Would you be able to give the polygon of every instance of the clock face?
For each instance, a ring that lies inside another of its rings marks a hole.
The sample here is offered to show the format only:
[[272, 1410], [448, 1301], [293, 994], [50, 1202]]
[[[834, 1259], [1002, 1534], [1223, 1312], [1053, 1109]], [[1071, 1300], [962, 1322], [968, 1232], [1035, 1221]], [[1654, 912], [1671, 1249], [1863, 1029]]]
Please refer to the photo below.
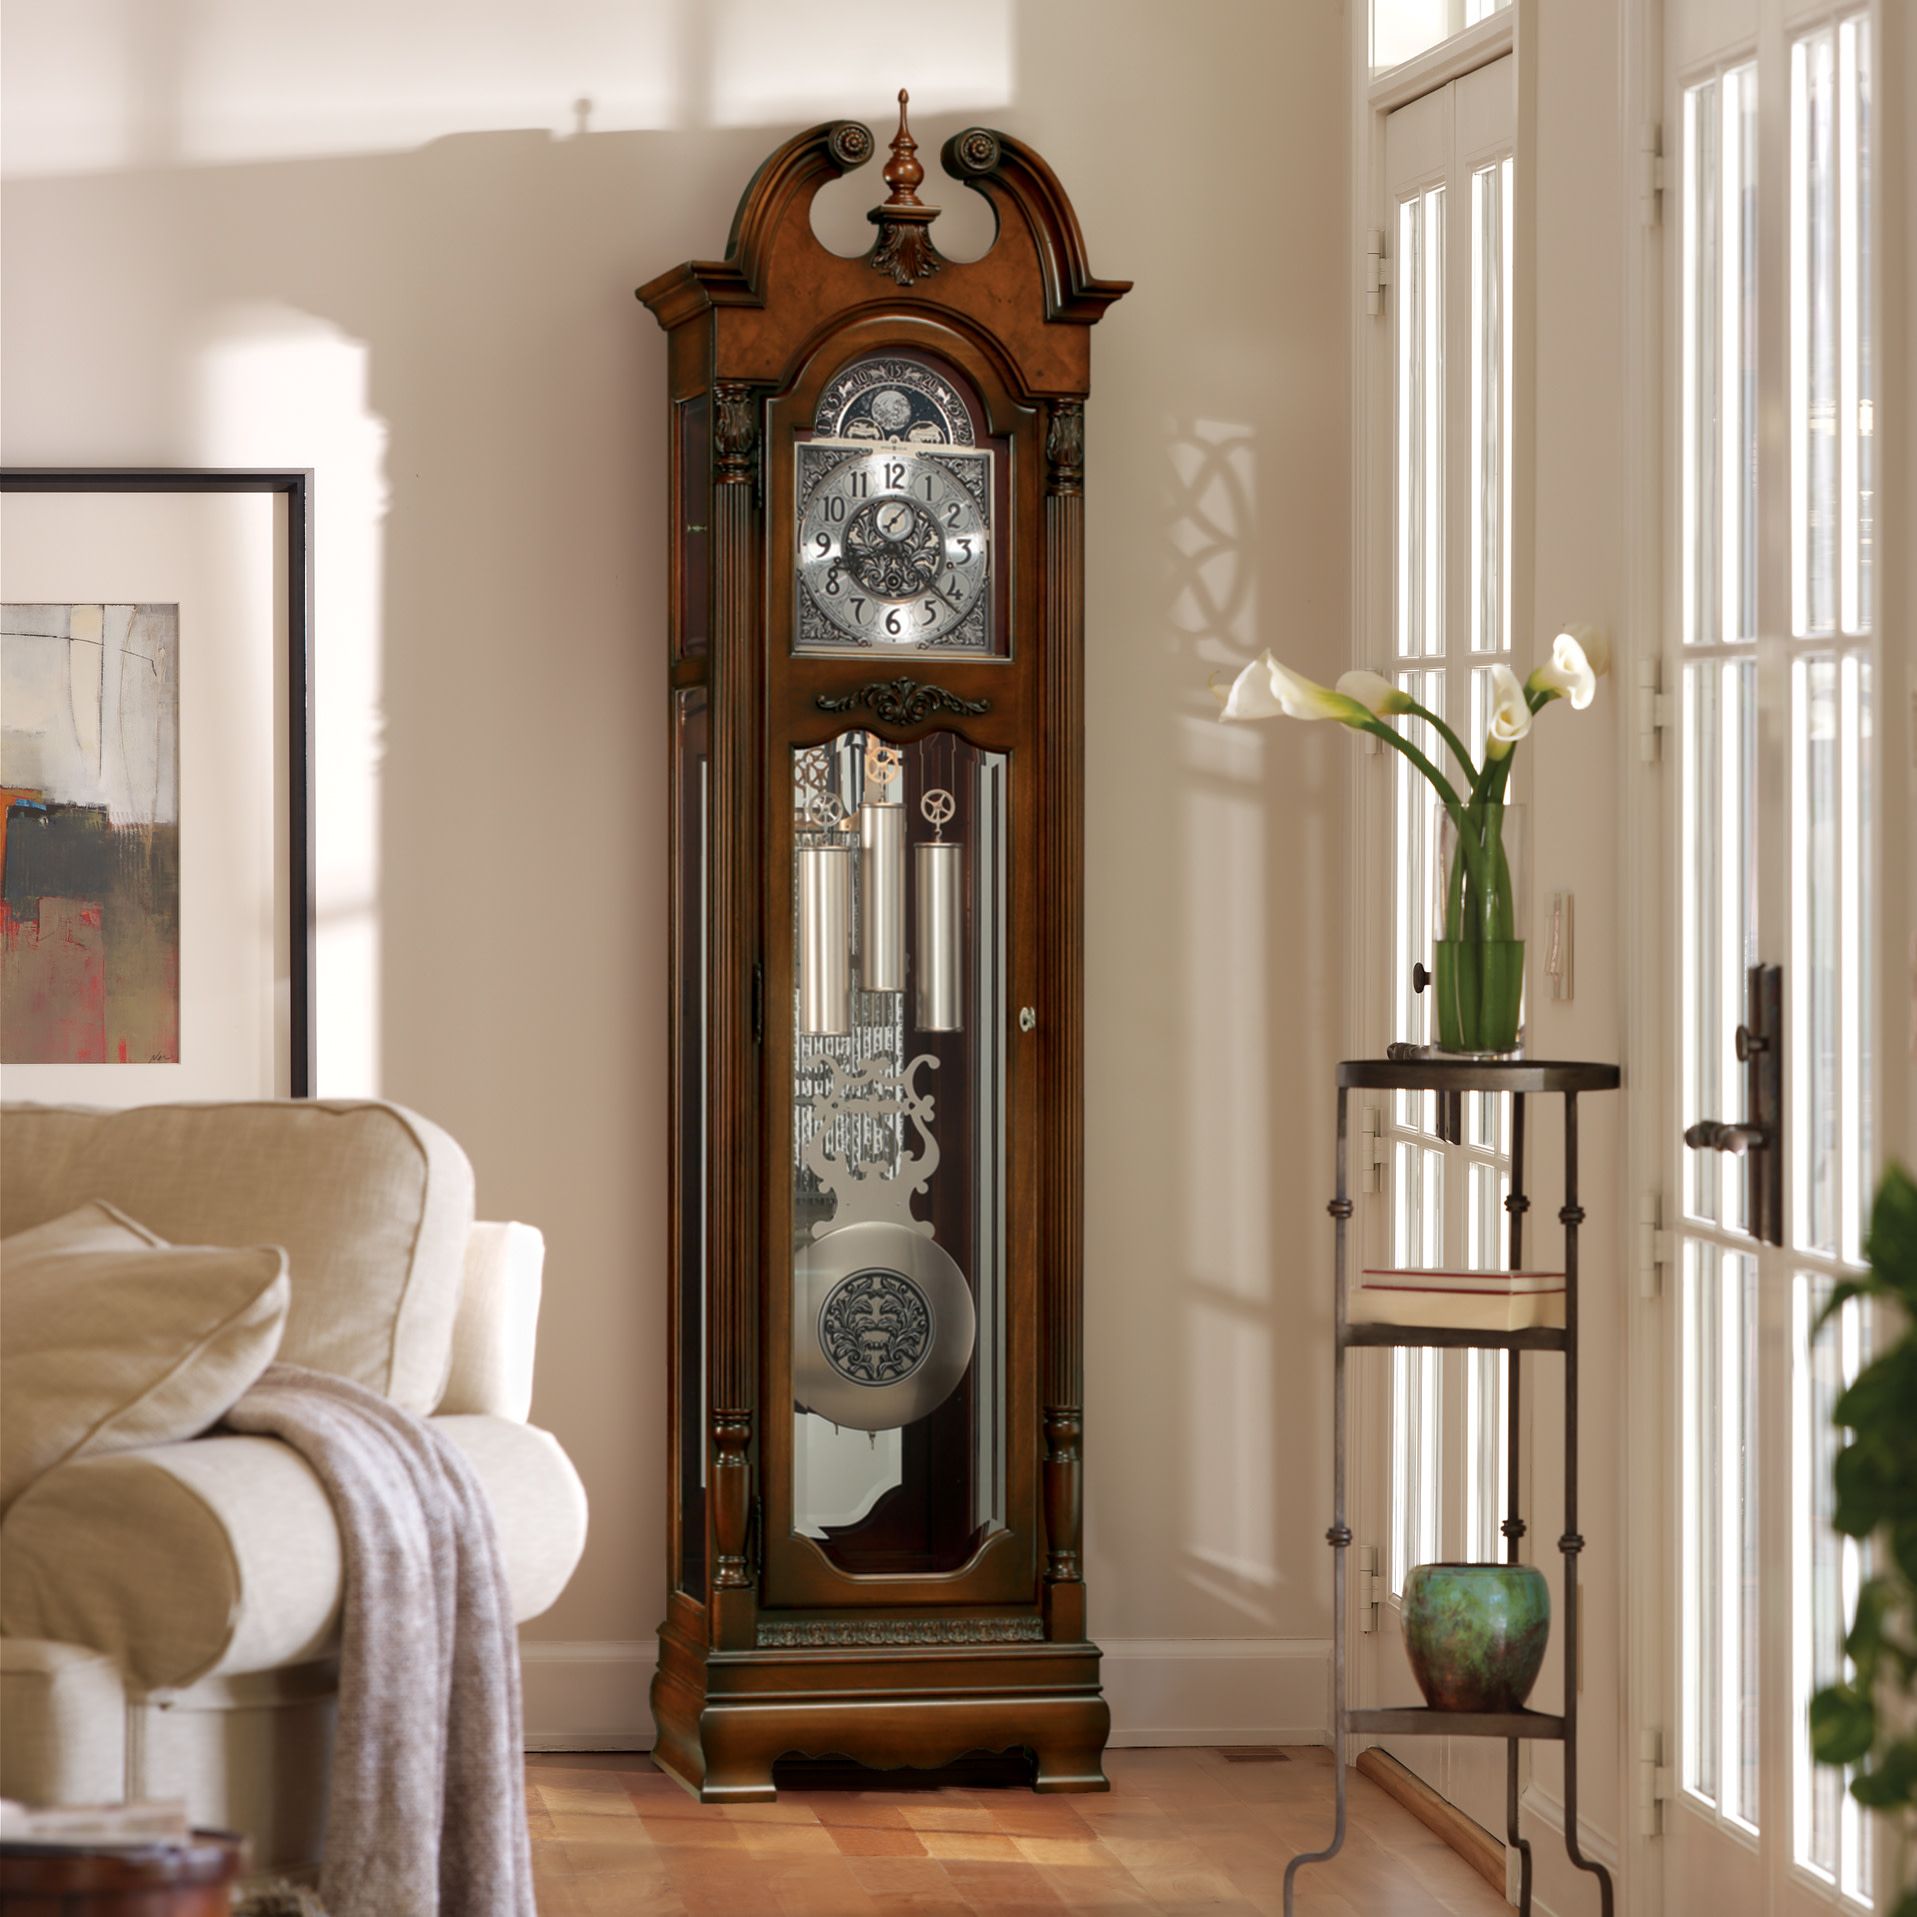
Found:
[[971, 447], [815, 439], [797, 444], [797, 645], [808, 652], [890, 648], [982, 653], [990, 650], [992, 452]]

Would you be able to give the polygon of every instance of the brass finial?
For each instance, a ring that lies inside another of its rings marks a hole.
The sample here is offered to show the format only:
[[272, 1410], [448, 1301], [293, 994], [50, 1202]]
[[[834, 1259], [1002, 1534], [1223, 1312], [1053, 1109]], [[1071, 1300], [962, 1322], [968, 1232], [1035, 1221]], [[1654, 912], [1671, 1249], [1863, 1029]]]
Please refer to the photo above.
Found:
[[899, 125], [891, 146], [891, 157], [884, 168], [882, 177], [892, 190], [886, 206], [920, 206], [916, 190], [926, 177], [924, 167], [916, 160], [917, 144], [910, 132], [907, 115], [910, 94], [902, 87], [899, 92]]

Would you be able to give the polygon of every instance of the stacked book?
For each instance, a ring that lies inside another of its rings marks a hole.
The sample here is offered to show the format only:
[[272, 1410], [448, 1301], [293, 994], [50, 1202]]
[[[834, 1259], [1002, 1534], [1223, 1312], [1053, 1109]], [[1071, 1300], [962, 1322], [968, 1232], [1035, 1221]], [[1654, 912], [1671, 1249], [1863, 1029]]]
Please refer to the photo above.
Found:
[[1537, 1328], [1560, 1329], [1564, 1326], [1564, 1276], [1562, 1272], [1492, 1272], [1367, 1268], [1348, 1298], [1348, 1319], [1351, 1324], [1378, 1324], [1508, 1332]]

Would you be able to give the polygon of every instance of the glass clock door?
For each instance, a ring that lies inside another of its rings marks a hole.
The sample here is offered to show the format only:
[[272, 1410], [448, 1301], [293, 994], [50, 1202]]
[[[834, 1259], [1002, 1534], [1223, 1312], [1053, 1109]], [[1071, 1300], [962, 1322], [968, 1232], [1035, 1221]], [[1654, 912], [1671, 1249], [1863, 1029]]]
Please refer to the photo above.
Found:
[[908, 1577], [956, 1573], [1006, 1524], [1007, 1298], [1006, 928], [1008, 908], [1009, 758], [943, 732], [898, 745], [866, 730], [791, 753], [793, 977], [791, 1091], [791, 1527], [842, 1574]]

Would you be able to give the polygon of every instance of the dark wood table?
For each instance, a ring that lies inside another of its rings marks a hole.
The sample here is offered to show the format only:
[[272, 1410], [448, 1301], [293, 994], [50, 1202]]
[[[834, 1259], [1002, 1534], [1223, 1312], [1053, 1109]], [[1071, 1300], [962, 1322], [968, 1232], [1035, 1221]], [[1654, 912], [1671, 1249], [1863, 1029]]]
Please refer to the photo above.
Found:
[[199, 1831], [186, 1843], [160, 1843], [130, 1849], [92, 1850], [19, 1842], [0, 1843], [0, 1912], [6, 1917], [226, 1917], [231, 1909], [233, 1886], [244, 1865], [244, 1840], [221, 1833]]

